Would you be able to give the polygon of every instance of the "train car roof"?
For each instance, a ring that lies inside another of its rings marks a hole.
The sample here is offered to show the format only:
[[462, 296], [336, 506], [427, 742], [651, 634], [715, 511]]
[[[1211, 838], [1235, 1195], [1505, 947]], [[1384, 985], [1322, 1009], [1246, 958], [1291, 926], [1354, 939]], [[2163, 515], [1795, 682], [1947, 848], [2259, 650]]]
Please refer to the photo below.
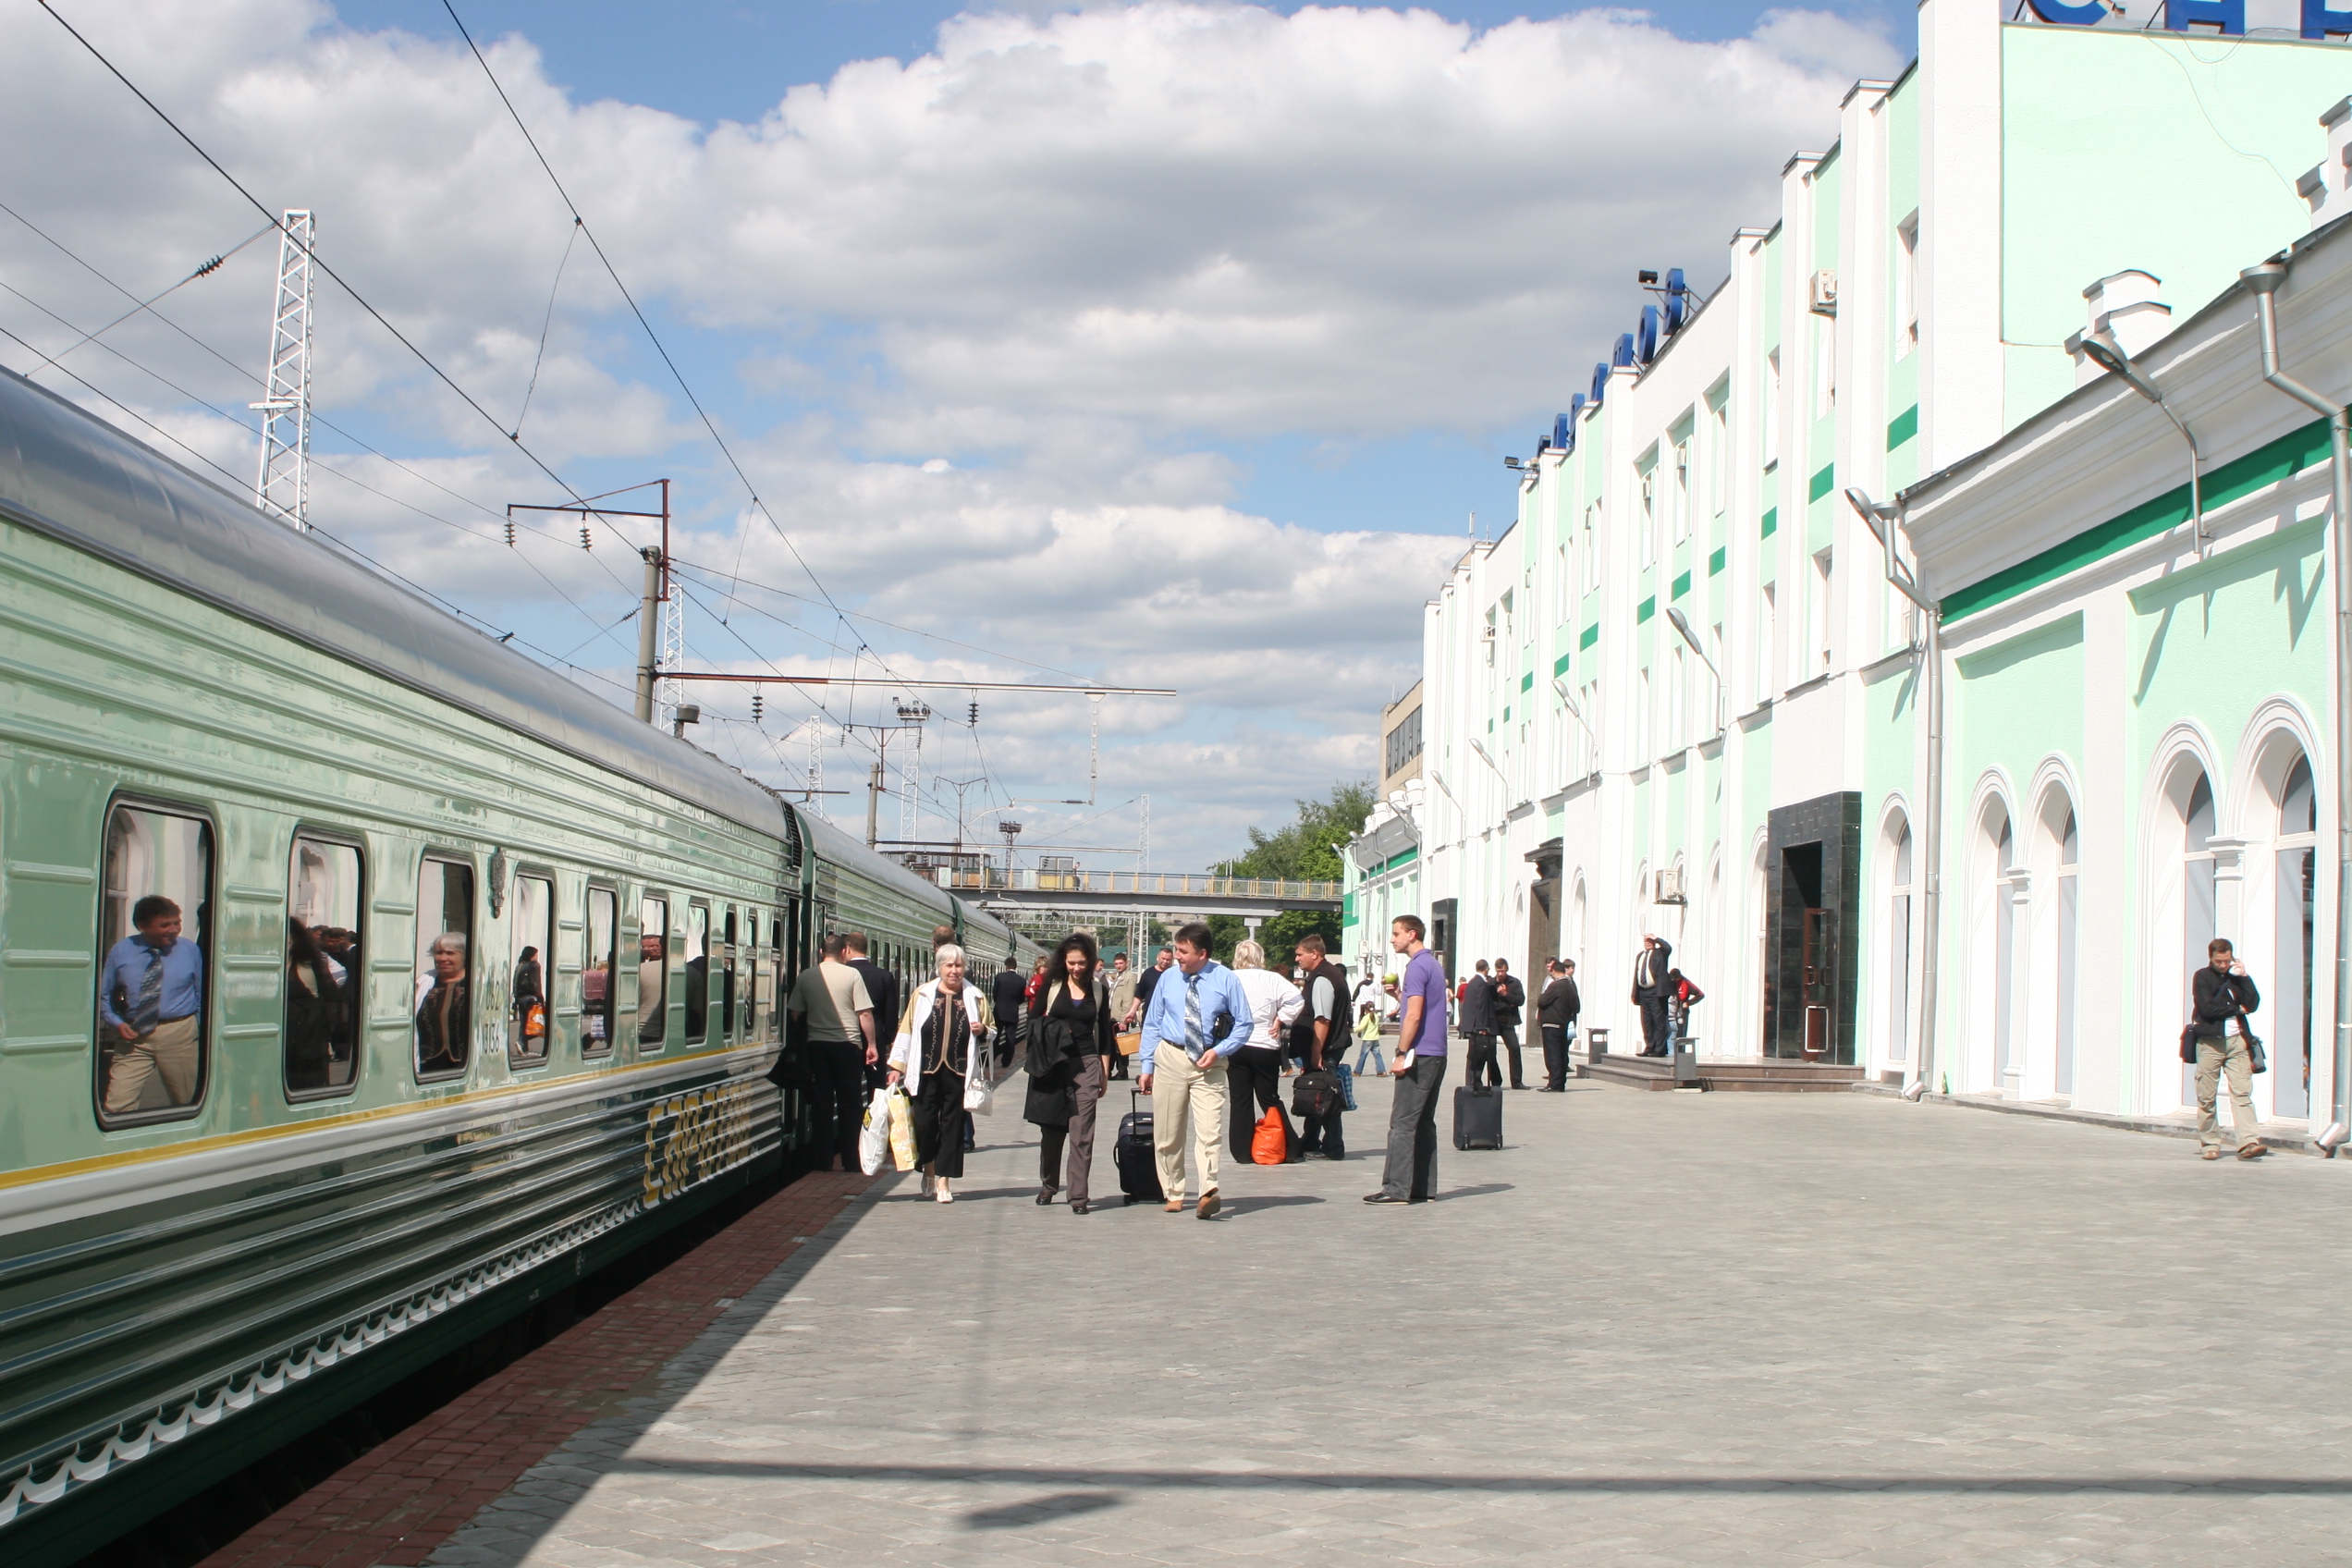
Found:
[[266, 517], [249, 503], [64, 398], [0, 369], [0, 513], [33, 530], [399, 683], [756, 830], [780, 836], [782, 804], [768, 790], [691, 744], [648, 726], [327, 545]]
[[804, 807], [783, 803], [798, 821], [810, 851], [837, 864], [852, 866], [860, 873], [917, 899], [944, 914], [951, 913], [954, 901], [936, 884], [914, 874], [900, 864], [867, 847], [862, 839], [848, 833]]

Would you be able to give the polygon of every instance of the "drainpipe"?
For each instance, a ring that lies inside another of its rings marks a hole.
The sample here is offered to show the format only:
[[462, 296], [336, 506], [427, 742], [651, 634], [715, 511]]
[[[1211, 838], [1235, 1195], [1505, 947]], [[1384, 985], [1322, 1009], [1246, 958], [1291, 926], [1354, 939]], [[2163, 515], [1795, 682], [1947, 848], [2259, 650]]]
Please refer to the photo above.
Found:
[[1902, 561], [1898, 545], [1905, 510], [1876, 503], [1858, 488], [1847, 487], [1846, 497], [1882, 545], [1884, 580], [1922, 613], [1924, 631], [1920, 703], [1928, 719], [1926, 773], [1922, 792], [1921, 862], [1924, 867], [1921, 920], [1920, 1020], [1916, 1074], [1904, 1090], [1905, 1098], [1917, 1102], [1933, 1084], [1940, 965], [1940, 922], [1943, 797], [1944, 712], [1940, 607], [1926, 592], [1916, 572]]
[[2334, 1054], [2331, 1122], [2317, 1142], [2331, 1159], [2352, 1137], [2352, 582], [2346, 582], [2347, 566], [2352, 566], [2352, 430], [2346, 409], [2283, 373], [2279, 364], [2275, 294], [2287, 276], [2287, 264], [2274, 259], [2241, 273], [2255, 300], [2263, 379], [2281, 392], [2328, 418], [2331, 447], [2332, 489], [2331, 549], [2328, 569], [2334, 581], [2336, 608], [2334, 740], [2334, 767], [2338, 826]]

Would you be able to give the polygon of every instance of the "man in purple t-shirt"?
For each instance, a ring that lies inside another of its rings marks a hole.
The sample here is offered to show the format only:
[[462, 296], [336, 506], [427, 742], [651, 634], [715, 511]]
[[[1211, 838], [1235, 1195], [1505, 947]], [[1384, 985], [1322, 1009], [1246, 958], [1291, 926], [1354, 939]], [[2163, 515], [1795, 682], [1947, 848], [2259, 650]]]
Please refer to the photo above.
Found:
[[1391, 923], [1391, 949], [1408, 957], [1400, 991], [1403, 1009], [1387, 1153], [1381, 1190], [1364, 1199], [1372, 1204], [1419, 1203], [1430, 1198], [1438, 1145], [1435, 1122], [1439, 1091], [1446, 1067], [1447, 1028], [1447, 990], [1442, 965], [1425, 945], [1426, 930], [1419, 917], [1403, 914]]

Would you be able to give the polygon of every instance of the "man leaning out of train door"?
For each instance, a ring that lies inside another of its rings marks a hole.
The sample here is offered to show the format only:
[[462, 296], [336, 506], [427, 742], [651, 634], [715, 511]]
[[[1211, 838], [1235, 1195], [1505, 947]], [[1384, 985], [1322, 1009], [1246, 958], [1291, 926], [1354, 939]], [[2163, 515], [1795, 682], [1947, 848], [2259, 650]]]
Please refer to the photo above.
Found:
[[846, 945], [842, 933], [825, 937], [821, 962], [803, 970], [796, 979], [787, 1005], [790, 1015], [806, 1019], [808, 1047], [813, 1060], [813, 1095], [818, 1170], [829, 1169], [829, 1155], [839, 1154], [843, 1170], [859, 1170], [857, 1145], [863, 1113], [864, 1072], [878, 1060], [872, 998], [859, 972], [845, 962]]
[[104, 1104], [107, 1115], [121, 1115], [135, 1110], [149, 1082], [159, 1074], [170, 1105], [185, 1106], [193, 1100], [198, 1074], [200, 1014], [202, 1007], [203, 961], [197, 943], [182, 937], [183, 913], [174, 900], [153, 893], [138, 900], [131, 913], [134, 931], [109, 949], [102, 970], [99, 1008], [103, 1023], [112, 1035], [113, 1053]]

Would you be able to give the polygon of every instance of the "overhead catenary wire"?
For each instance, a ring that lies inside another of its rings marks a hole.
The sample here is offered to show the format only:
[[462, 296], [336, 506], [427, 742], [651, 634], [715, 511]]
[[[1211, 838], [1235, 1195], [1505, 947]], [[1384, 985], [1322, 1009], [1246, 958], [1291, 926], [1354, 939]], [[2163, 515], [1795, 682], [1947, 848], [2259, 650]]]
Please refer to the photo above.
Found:
[[610, 279], [749, 497], [753, 507], [766, 520], [832, 612], [854, 629], [854, 623], [804, 558], [792, 536], [772, 514], [754, 484], [601, 244], [454, 6], [453, 0], [443, 0], [444, 7], [504, 106]]
[[232, 257], [276, 227], [272, 225], [259, 228], [227, 251], [214, 254], [193, 270], [153, 296], [136, 301], [131, 309], [97, 328], [85, 333], [70, 346], [46, 357], [28, 376], [52, 365], [135, 316], [151, 311], [155, 304], [190, 283], [215, 273]]

